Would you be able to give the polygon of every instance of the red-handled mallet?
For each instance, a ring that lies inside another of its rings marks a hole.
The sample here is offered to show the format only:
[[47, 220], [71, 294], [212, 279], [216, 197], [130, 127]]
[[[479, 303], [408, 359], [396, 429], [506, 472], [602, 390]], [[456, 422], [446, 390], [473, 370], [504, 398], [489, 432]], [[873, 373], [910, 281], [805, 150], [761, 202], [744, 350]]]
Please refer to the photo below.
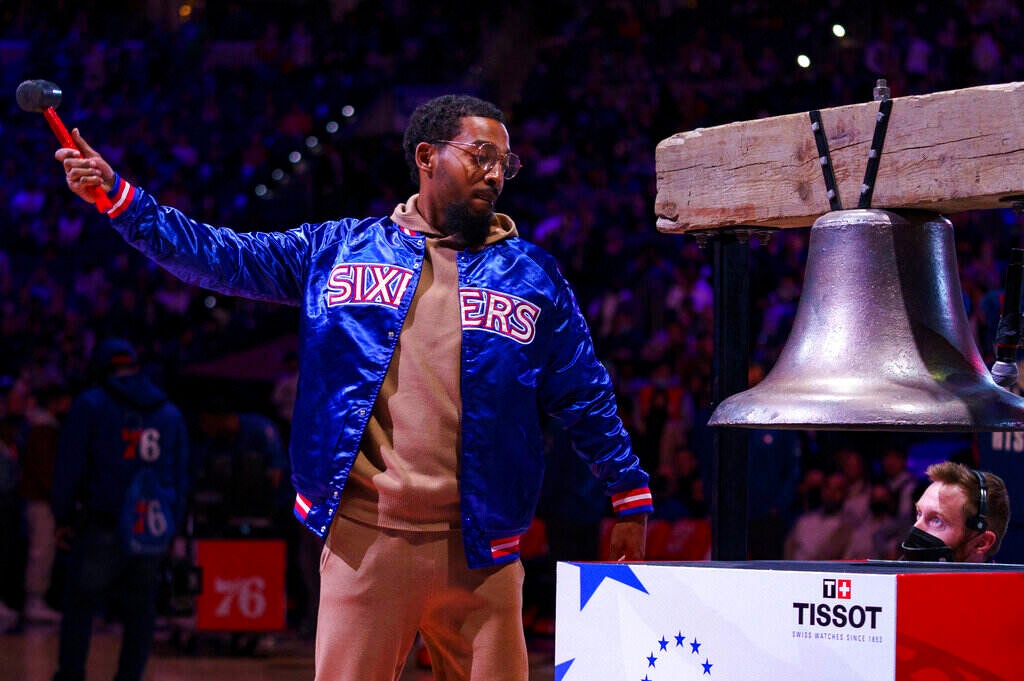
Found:
[[[21, 83], [17, 88], [16, 97], [19, 107], [25, 111], [42, 113], [61, 145], [66, 148], [78, 149], [71, 136], [56, 112], [62, 97], [62, 91], [56, 84], [43, 80], [29, 80]], [[100, 213], [105, 213], [111, 209], [112, 205], [110, 200], [101, 187], [97, 186], [91, 188], [96, 208]]]

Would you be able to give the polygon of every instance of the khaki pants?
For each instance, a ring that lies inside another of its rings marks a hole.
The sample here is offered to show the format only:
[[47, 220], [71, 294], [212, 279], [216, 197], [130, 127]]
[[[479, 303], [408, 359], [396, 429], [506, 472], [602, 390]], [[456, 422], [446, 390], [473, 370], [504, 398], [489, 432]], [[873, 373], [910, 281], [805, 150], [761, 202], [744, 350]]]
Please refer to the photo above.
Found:
[[436, 681], [528, 681], [528, 661], [522, 622], [523, 567], [520, 562], [470, 571], [466, 564], [460, 531], [422, 532], [397, 531], [373, 527], [339, 516], [334, 519], [321, 558], [321, 593], [316, 641], [316, 681], [396, 681], [419, 631], [429, 651]]

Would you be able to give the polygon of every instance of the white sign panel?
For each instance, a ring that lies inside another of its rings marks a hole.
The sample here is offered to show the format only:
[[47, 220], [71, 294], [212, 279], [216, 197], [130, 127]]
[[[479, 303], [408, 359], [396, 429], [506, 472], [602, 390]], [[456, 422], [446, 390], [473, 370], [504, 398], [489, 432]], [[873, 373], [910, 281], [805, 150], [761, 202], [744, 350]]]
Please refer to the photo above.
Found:
[[683, 681], [689, 679], [744, 681], [752, 679], [796, 681], [893, 681], [895, 665], [896, 578], [891, 575], [876, 575], [616, 563], [559, 563], [557, 574], [555, 681]]

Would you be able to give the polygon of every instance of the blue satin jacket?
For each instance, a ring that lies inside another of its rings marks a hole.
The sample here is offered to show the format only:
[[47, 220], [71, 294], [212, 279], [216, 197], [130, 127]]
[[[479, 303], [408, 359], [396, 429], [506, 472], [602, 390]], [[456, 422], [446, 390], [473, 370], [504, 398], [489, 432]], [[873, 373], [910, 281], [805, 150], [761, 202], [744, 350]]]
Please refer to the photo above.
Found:
[[[158, 205], [153, 197], [120, 179], [113, 193], [112, 223], [127, 242], [188, 283], [232, 295], [301, 307], [298, 389], [290, 445], [297, 516], [312, 531], [323, 538], [333, 518], [373, 406], [393, 354], [420, 275], [426, 238], [385, 218], [347, 219], [299, 226], [288, 231], [241, 233], [192, 221], [175, 209]], [[594, 354], [591, 337], [570, 289], [550, 255], [515, 236], [475, 252], [464, 250], [457, 255], [462, 320], [461, 391], [464, 399], [460, 467], [461, 522], [468, 565], [481, 568], [518, 559], [520, 537], [529, 526], [540, 493], [544, 462], [540, 415], [545, 412], [568, 430], [577, 454], [584, 458], [611, 498], [614, 511], [621, 516], [652, 511], [647, 474], [640, 468], [617, 412], [609, 376]]]

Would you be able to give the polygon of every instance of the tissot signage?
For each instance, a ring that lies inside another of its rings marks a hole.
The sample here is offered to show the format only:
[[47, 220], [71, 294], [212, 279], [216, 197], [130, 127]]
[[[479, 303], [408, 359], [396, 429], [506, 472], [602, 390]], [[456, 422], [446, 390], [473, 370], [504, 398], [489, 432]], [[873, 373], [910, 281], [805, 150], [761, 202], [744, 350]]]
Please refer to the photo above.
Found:
[[895, 580], [892, 576], [839, 574], [816, 571], [795, 572], [698, 567], [658, 564], [559, 564], [555, 681], [621, 679], [643, 681], [676, 681], [688, 679], [738, 680], [765, 679], [852, 681], [892, 681], [895, 662]]
[[[792, 603], [796, 618], [795, 622], [797, 626], [847, 628], [877, 630], [879, 623], [879, 616], [883, 611], [883, 605], [863, 604], [853, 602], [853, 579], [824, 578], [822, 582], [822, 602], [796, 602]], [[878, 637], [875, 642], [880, 642], [882, 638]]]

